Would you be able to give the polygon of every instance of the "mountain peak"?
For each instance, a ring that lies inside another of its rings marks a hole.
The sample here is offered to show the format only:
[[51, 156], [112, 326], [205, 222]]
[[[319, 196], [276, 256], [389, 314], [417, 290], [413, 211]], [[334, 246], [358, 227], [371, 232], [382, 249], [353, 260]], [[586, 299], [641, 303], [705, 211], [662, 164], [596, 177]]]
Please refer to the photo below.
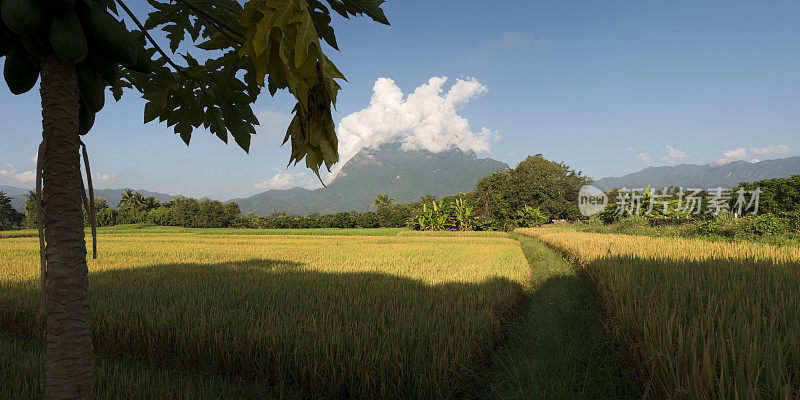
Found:
[[403, 150], [399, 143], [388, 143], [377, 147], [363, 148], [344, 165], [334, 180], [326, 187], [310, 191], [289, 193], [294, 189], [264, 192], [248, 198], [235, 200], [243, 212], [253, 212], [259, 215], [267, 215], [274, 209], [300, 214], [329, 213], [356, 210], [360, 211], [369, 210], [371, 203], [378, 194], [385, 193], [400, 203], [414, 201], [427, 194], [432, 194], [438, 197], [445, 195], [471, 191], [479, 180], [493, 172], [509, 169], [505, 163], [487, 158], [478, 159], [473, 151], [465, 152], [455, 148], [439, 153], [422, 150]]

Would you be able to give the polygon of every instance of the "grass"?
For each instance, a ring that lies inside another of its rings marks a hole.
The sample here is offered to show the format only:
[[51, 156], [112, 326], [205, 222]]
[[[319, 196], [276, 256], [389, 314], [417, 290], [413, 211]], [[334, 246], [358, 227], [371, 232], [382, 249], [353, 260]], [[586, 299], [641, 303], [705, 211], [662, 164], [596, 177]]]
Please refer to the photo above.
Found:
[[649, 237], [579, 232], [565, 228], [541, 228], [516, 231], [540, 240], [562, 251], [586, 270], [598, 286], [617, 338], [628, 350], [638, 369], [645, 397], [662, 399], [759, 398], [783, 399], [800, 397], [800, 267], [800, 248], [751, 243], [713, 242], [692, 239]]
[[626, 373], [624, 360], [619, 347], [604, 326], [601, 303], [591, 282], [577, 269], [560, 255], [531, 237], [516, 236], [530, 265], [531, 273], [531, 284], [526, 290], [526, 298], [516, 311], [507, 328], [508, 340], [494, 352], [491, 369], [484, 378], [476, 381], [477, 389], [475, 398], [499, 399], [639, 399], [639, 394]]
[[[516, 240], [498, 237], [247, 235], [208, 234], [204, 231], [157, 233], [150, 227], [137, 232], [102, 232], [99, 238], [100, 259], [89, 262], [92, 332], [99, 359], [96, 372], [99, 398], [112, 398], [134, 386], [142, 398], [158, 398], [168, 392], [205, 393], [204, 386], [221, 380], [233, 391], [246, 391], [256, 397], [347, 398], [459, 398], [502, 338], [504, 316], [520, 299], [529, 282], [530, 270]], [[36, 382], [42, 373], [40, 341], [45, 329], [38, 313], [38, 244], [35, 238], [5, 238], [0, 245], [0, 303], [0, 331], [7, 336], [2, 345], [18, 368], [0, 370], [6, 389], [24, 398], [38, 397]], [[196, 377], [185, 382], [172, 376]]]

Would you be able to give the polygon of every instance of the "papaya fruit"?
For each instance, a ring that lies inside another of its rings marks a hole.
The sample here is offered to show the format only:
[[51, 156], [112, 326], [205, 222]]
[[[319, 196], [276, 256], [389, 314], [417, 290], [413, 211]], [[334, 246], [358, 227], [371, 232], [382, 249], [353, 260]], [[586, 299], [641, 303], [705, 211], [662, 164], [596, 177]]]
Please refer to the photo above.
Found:
[[13, 46], [14, 42], [13, 37], [4, 29], [0, 27], [0, 57], [4, 57]]
[[105, 101], [105, 84], [97, 71], [93, 68], [89, 62], [85, 61], [77, 65], [76, 69], [78, 80], [78, 86], [81, 99], [91, 112], [98, 112], [103, 108]]
[[54, 53], [63, 60], [70, 63], [77, 64], [83, 61], [86, 57], [88, 53], [88, 47], [82, 26], [75, 12], [71, 9], [67, 9], [62, 13], [53, 15], [51, 19], [49, 38], [50, 44]]
[[118, 64], [115, 62], [107, 59], [96, 53], [90, 52], [90, 53], [87, 59], [92, 66], [106, 83], [110, 84], [116, 80], [118, 69]]
[[46, 38], [41, 37], [40, 33], [32, 36], [24, 36], [20, 38], [22, 43], [31, 57], [35, 58], [37, 60], [41, 60], [49, 53], [50, 49], [49, 43]]
[[38, 0], [3, 0], [0, 6], [0, 14], [5, 25], [13, 32], [21, 36], [30, 36], [40, 31], [45, 26], [45, 13]]
[[151, 60], [149, 52], [142, 46], [137, 44], [136, 49], [136, 63], [128, 67], [132, 71], [148, 74], [152, 72]]
[[84, 103], [81, 103], [79, 107], [79, 135], [85, 135], [89, 132], [93, 125], [95, 121], [95, 113], [90, 110]]
[[41, 0], [41, 1], [45, 8], [56, 13], [64, 11], [73, 8], [75, 4], [75, 0]]
[[10, 91], [16, 95], [22, 94], [29, 91], [34, 87], [39, 77], [39, 67], [31, 58], [25, 48], [21, 43], [16, 43], [6, 56], [3, 74]]
[[110, 59], [118, 62], [124, 65], [133, 65], [137, 62], [136, 55], [136, 49], [137, 44], [135, 38], [122, 22], [118, 21], [108, 12], [104, 6], [95, 1], [91, 6], [79, 13], [79, 17], [81, 21], [88, 40], [94, 45], [94, 47]]

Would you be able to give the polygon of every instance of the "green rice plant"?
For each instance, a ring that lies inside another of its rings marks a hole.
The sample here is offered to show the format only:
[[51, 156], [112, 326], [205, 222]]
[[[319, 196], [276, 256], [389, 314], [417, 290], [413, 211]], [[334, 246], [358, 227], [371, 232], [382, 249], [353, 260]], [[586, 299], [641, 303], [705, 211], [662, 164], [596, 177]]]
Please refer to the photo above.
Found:
[[786, 399], [800, 396], [800, 251], [799, 247], [740, 242], [710, 242], [696, 239], [664, 238], [578, 232], [567, 229], [518, 229], [521, 234], [534, 237], [560, 250], [586, 270], [596, 283], [618, 340], [628, 348], [639, 370], [646, 397], [658, 399], [730, 399], [747, 398]]

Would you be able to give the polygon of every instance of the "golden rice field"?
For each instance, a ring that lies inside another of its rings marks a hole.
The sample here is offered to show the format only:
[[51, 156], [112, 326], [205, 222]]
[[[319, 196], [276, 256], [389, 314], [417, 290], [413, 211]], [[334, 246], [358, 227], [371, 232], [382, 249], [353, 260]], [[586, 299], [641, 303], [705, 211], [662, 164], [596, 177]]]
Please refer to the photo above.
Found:
[[[99, 241], [100, 258], [89, 262], [92, 329], [97, 356], [96, 383], [98, 398], [164, 398], [179, 398], [218, 397], [262, 398], [267, 394], [278, 397], [315, 398], [458, 398], [472, 374], [484, 364], [489, 353], [501, 338], [502, 316], [529, 283], [530, 271], [517, 241], [504, 237], [468, 236], [303, 236], [170, 233], [100, 234]], [[0, 360], [0, 381], [11, 383], [0, 387], [0, 397], [29, 398], [40, 397], [42, 372], [41, 347], [44, 324], [38, 313], [38, 241], [32, 237], [0, 239], [0, 352], [7, 356]]]
[[561, 251], [584, 268], [597, 284], [616, 336], [630, 352], [633, 364], [639, 368], [646, 399], [800, 399], [800, 256], [798, 247], [776, 247], [765, 244], [710, 242], [700, 240], [575, 232], [567, 228], [517, 229], [520, 234], [532, 236]]

